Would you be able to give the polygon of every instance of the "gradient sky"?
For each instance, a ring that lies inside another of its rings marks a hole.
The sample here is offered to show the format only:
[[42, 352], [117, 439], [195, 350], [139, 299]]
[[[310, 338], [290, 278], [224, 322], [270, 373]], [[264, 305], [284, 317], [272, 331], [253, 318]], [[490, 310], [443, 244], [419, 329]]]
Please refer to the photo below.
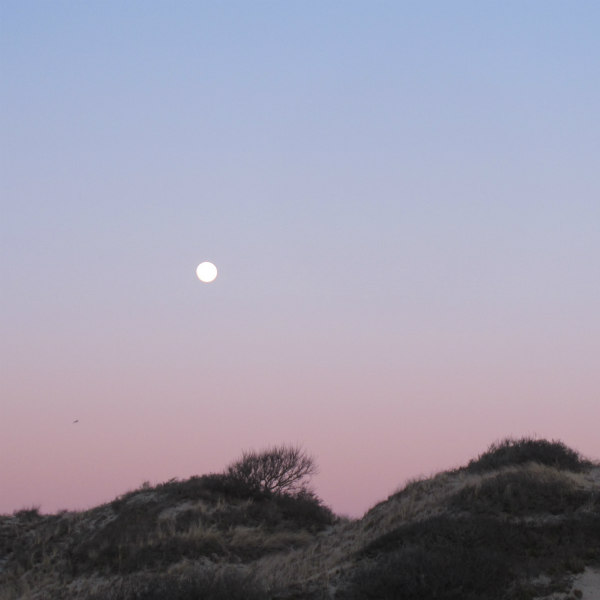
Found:
[[[281, 2], [38, 2], [1, 0], [1, 20], [0, 513], [39, 504], [44, 512], [94, 506], [142, 484], [221, 470], [245, 450], [283, 442], [303, 444], [319, 461], [315, 490], [336, 512], [358, 516], [411, 477], [461, 465], [501, 437], [527, 435], [557, 438], [592, 458], [600, 458], [600, 62], [600, 3], [595, 1]], [[219, 278], [208, 286], [195, 279], [195, 266], [206, 259], [219, 266]]]

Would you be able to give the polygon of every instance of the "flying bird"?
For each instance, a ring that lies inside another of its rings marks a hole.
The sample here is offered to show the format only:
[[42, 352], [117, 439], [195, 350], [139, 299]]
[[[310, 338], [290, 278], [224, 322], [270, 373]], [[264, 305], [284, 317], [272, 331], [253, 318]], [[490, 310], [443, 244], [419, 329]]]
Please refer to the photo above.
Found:
[[77, 423], [80, 421], [77, 419], [76, 418], [73, 422], [73, 424]]

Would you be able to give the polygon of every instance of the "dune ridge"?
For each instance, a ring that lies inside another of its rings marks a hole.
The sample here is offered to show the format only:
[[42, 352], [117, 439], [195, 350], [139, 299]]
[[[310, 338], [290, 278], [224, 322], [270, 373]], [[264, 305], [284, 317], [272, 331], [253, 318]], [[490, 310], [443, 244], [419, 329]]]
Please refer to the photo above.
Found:
[[355, 599], [530, 600], [594, 599], [600, 597], [600, 463], [584, 458], [560, 442], [523, 438], [498, 441], [463, 467], [409, 482], [358, 520], [337, 516], [307, 487], [276, 493], [233, 481], [227, 472], [144, 486], [88, 511], [42, 515], [35, 507], [0, 516], [0, 600], [216, 600]]

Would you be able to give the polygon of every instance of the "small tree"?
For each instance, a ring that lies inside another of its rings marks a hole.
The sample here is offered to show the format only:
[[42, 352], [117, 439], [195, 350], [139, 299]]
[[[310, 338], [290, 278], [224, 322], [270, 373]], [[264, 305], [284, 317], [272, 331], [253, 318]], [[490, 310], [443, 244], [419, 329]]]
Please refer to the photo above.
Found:
[[260, 452], [252, 451], [245, 451], [241, 459], [233, 463], [227, 468], [226, 475], [230, 478], [253, 490], [276, 494], [297, 494], [307, 490], [307, 479], [318, 472], [314, 459], [305, 453], [302, 448], [282, 445], [273, 447]]

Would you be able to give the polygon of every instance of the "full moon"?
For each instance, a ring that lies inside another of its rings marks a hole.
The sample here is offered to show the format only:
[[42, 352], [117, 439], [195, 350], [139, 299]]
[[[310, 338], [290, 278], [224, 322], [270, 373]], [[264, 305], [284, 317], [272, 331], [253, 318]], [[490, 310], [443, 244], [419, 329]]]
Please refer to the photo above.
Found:
[[217, 276], [217, 268], [213, 263], [209, 262], [201, 262], [196, 269], [196, 274], [199, 280], [205, 283], [210, 283], [214, 281]]

